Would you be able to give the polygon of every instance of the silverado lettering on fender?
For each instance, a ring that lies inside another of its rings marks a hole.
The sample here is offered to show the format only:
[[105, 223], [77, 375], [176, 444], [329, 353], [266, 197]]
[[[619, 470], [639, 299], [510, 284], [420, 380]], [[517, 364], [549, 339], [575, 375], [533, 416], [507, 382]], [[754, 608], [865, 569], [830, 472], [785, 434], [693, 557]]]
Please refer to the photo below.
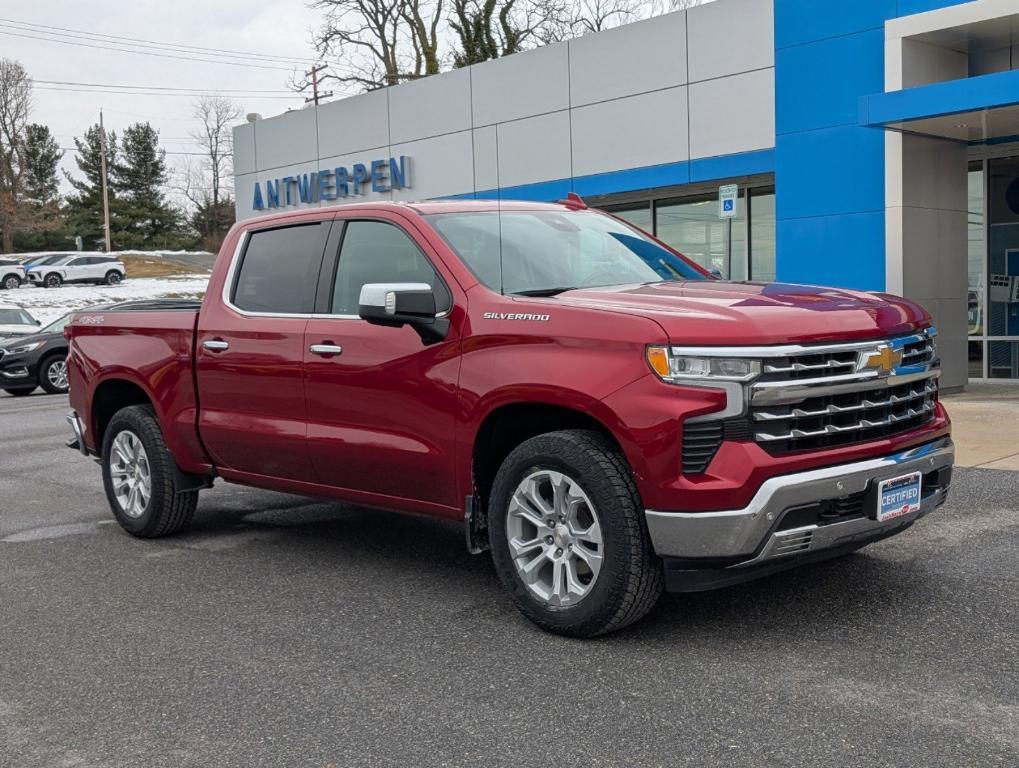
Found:
[[203, 302], [141, 302], [95, 315], [83, 311], [69, 327], [72, 446], [100, 460], [105, 491], [115, 518], [133, 536], [152, 537], [175, 533], [190, 521], [200, 492], [214, 479], [463, 521], [471, 551], [490, 548], [495, 568], [519, 610], [547, 631], [582, 637], [613, 631], [643, 617], [664, 589], [707, 590], [851, 551], [904, 530], [945, 501], [954, 462], [949, 420], [938, 398], [939, 362], [930, 317], [919, 305], [894, 296], [810, 286], [723, 281], [624, 221], [571, 200], [562, 205], [496, 202], [367, 203], [274, 215], [237, 223], [225, 240]]

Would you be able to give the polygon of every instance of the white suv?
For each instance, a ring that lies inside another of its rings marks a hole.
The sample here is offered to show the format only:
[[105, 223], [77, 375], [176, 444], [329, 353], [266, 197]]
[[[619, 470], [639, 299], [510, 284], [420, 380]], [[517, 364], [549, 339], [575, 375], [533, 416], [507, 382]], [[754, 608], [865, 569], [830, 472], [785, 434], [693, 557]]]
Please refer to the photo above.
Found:
[[0, 261], [0, 289], [5, 289], [10, 290], [18, 288], [25, 280], [26, 276], [24, 268], [22, 265], [16, 262]]
[[57, 287], [64, 283], [91, 283], [113, 285], [119, 284], [126, 276], [125, 264], [111, 256], [97, 255], [70, 255], [53, 263], [30, 266], [27, 272], [28, 279], [32, 284], [47, 287]]

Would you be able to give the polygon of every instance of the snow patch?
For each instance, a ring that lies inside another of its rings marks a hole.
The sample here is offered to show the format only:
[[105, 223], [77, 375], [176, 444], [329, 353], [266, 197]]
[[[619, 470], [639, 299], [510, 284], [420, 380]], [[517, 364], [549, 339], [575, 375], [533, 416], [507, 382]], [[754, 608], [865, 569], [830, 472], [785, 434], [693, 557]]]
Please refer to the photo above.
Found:
[[50, 289], [25, 285], [15, 291], [4, 291], [0, 296], [5, 303], [13, 303], [23, 308], [45, 325], [72, 310], [81, 309], [94, 305], [136, 300], [162, 298], [168, 296], [202, 298], [207, 287], [209, 276], [202, 273], [162, 278], [129, 278], [115, 286], [67, 285]]

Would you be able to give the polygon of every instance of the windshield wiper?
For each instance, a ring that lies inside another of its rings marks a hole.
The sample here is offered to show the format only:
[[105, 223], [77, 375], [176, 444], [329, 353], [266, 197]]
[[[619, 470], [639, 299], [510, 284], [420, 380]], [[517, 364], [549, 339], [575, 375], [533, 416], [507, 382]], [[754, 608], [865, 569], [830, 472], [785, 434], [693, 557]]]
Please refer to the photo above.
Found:
[[551, 297], [567, 291], [576, 290], [576, 287], [554, 287], [550, 288], [545, 288], [531, 289], [513, 292], [513, 295], [532, 297]]

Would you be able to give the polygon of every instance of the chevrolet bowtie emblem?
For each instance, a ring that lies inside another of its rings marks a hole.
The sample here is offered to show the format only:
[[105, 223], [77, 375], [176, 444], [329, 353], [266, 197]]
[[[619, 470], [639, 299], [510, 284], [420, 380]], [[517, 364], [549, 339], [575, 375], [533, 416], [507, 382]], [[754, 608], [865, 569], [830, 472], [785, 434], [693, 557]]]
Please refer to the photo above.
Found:
[[881, 374], [888, 375], [901, 363], [903, 355], [901, 351], [892, 349], [891, 347], [885, 346], [879, 348], [876, 352], [869, 354], [864, 361], [864, 367], [868, 369], [877, 369]]

